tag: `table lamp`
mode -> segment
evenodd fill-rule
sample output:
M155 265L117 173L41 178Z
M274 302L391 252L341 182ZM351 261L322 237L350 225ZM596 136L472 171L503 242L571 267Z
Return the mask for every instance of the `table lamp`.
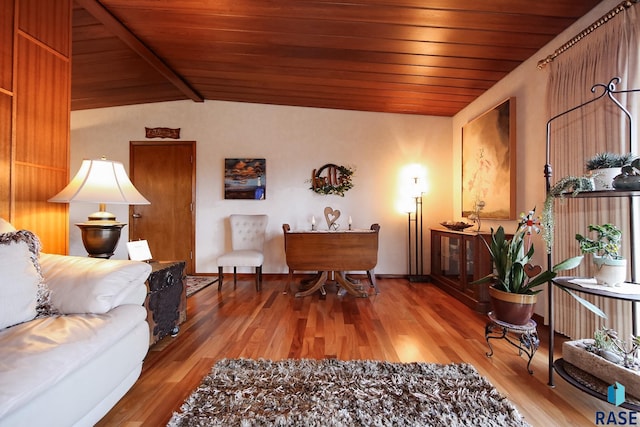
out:
M122 228L127 224L116 221L115 215L106 211L106 204L117 204L138 205L150 203L132 184L121 162L107 160L104 157L98 160L84 160L79 170L67 186L56 195L47 201L51 202L68 203L74 202L99 203L99 211L89 215L87 222L74 224L81 229L83 244L89 256L99 258L110 258L113 254L119 240Z

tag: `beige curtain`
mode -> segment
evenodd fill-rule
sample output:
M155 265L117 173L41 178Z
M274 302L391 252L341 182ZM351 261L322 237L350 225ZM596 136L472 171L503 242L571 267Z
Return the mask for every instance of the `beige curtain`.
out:
M608 84L615 76L620 78L616 90L640 88L640 65L638 51L640 44L640 24L636 5L616 16L561 55L547 67L549 74L547 99L549 118L594 98L603 92L602 87L591 87L597 84ZM632 126L621 111L606 97L553 121L550 134L550 161L553 171L552 184L567 175L581 176L585 174L585 161L594 154L606 151L638 154L638 124L640 120L640 92L617 97L631 114L633 122ZM588 224L614 223L623 230L623 253L628 259L634 249L636 261L640 263L638 230L631 230L629 222L632 203L639 203L626 198L556 200L555 213L556 221L553 254L553 263L580 253L574 237L576 233L586 234ZM604 321L582 307L563 291L554 289L554 319L556 331L574 339L592 336L595 329L603 325L614 328L625 338L632 333L631 303L580 294L595 303L607 313L609 319ZM592 263L588 255L576 275L589 277L593 276L591 269ZM636 233L636 248L631 248L631 232ZM631 142L628 133L630 128L632 132ZM635 213L640 211L634 205Z

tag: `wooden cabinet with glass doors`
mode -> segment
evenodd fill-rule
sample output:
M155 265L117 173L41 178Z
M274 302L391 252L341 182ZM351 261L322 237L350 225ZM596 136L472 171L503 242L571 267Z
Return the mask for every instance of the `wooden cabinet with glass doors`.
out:
M431 276L432 282L474 310L486 314L490 309L490 304L488 292L488 284L478 285L472 284L473 281L485 276L491 272L493 267L491 258L481 235L486 239L490 239L490 235L481 233L465 231L466 232L435 229L431 229Z

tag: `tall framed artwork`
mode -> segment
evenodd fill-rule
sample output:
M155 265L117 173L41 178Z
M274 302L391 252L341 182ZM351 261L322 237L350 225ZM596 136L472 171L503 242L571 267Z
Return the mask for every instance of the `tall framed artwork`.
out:
M471 214L480 212L481 218L511 220L516 219L516 110L515 97L511 97L463 126L462 135L462 216L467 217Z
M233 199L262 200L266 198L266 159L262 158L225 158L224 195L225 199Z

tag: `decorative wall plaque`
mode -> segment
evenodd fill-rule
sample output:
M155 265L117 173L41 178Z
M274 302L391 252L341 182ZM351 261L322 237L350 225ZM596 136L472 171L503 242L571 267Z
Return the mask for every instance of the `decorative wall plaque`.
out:
M180 128L173 129L165 127L151 128L145 127L146 138L165 138L180 139Z

